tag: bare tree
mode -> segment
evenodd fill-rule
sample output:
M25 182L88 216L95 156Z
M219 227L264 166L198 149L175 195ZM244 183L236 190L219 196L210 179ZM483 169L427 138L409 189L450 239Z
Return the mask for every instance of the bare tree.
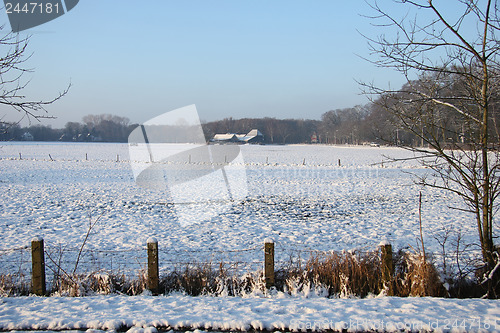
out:
M88 135L95 135L100 137L103 141L114 142L126 142L129 134L130 134L130 120L127 118L109 114L101 114L99 115L88 115L84 116L82 120L86 127L88 131Z
M276 127L277 120L275 118L271 118L268 117L264 118L265 131L270 143L274 143L275 139Z
M68 92L70 85L55 98L45 101L36 101L28 100L23 92L29 83L29 80L24 79L24 75L33 71L25 66L26 62L31 56L28 52L27 48L30 37L20 38L19 34L9 32L0 37L0 105L4 105L15 110L19 114L19 118L18 122L25 118L31 121L32 119L39 120L43 118L52 118L44 107L53 103L63 97ZM0 124L7 124L1 117ZM0 26L0 31L4 30L4 26Z
M370 61L379 67L397 69L407 80L403 88L397 91L379 87L372 83L361 83L364 91L374 103L392 114L400 128L411 133L429 148L422 148L405 142L404 147L415 152L422 163L434 171L438 177L420 178L422 184L452 192L464 199L468 211L473 214L476 221L484 268L489 297L495 297L498 280L500 262L494 246L498 224L494 224L494 216L498 209L497 199L500 193L499 162L500 139L495 116L493 99L498 95L499 73L498 53L500 42L496 35L500 30L499 14L496 1L488 0L455 0L453 6L448 2L440 7L432 0L393 0L391 6L402 6L408 11L406 16L398 18L375 2L370 4L376 15L370 17L374 24L394 32L393 38L384 35L374 38L367 37L370 50L375 57Z

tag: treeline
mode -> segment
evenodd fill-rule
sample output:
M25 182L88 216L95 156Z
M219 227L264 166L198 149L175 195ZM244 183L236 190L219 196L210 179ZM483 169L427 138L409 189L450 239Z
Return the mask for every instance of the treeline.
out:
M133 129L139 125L131 124L129 118L106 114L101 115L88 115L82 118L82 122L68 122L62 129L54 129L49 126L38 124L26 127L21 127L16 124L0 124L0 141L20 141L24 140L43 141L87 142L127 142L128 136Z
M376 137L366 121L369 114L369 106L357 106L352 108L338 109L326 112L322 115L321 120L287 119L265 118L252 118L236 119L228 118L218 121L207 123L203 125L205 136L209 138L218 133L247 133L251 128L259 129L264 135L264 142L270 144L318 143L335 144L360 144L364 142L376 141Z
M360 144L365 142L384 141L376 134L370 105L350 108L333 110L323 113L321 120L260 118L248 118L238 119L228 118L202 124L203 130L207 141L219 133L232 133L245 134L254 129L258 129L264 136L264 144L324 143L329 144ZM26 127L21 127L15 124L0 124L0 141L21 141L25 140L42 141L87 142L127 142L129 135L139 124L132 124L128 118L105 114L102 115L88 115L82 118L82 122L68 122L63 128L57 129L41 124L36 124ZM387 137L395 137L396 130L385 127ZM399 137L404 137L402 132Z
M254 129L258 129L264 136L264 143L271 144L306 143L311 142L311 138L318 130L322 121L315 120L293 119L279 119L265 117L267 118L246 118L240 119L226 118L222 120L206 123L202 125L206 138L211 138L218 133L232 133L245 134Z
M412 109L405 100L412 88L422 90L423 84L430 81L439 88L437 97L446 99L460 91L461 82L455 78L434 76L422 78L404 86L400 90L380 97L367 105L327 111L322 115L320 120L261 118L247 118L239 119L227 118L202 124L207 142L218 133L231 133L244 134L253 129L258 129L264 136L264 143L273 144L314 143L337 144L359 144L370 142L389 144L403 144L416 146L422 144L422 139L402 129L401 119L386 111L399 102L406 114L411 113L415 115L415 121L429 123L423 135L437 137L441 142L466 144L475 132L474 128L460 121L446 107L427 103ZM37 125L22 128L17 125L0 123L0 141L16 140L97 142L126 142L130 133L139 124L131 124L128 118L105 114L103 115L87 115L79 122L68 122L63 129L53 129L49 126ZM498 113L494 112L491 123L497 133L500 133L500 121ZM493 95L490 103L496 105L500 103L500 97Z
M372 133L370 127L365 122L369 113L367 107L356 107L325 112L320 120L261 118L247 118L239 119L227 118L202 124L203 130L207 141L219 133L237 133L244 134L253 129L258 129L264 136L264 143L272 144L312 143L311 142L336 144L357 144L367 141L375 141L376 137ZM0 124L0 141L20 141L24 140L43 141L88 142L127 142L130 133L139 124L131 124L128 118L105 114L103 115L88 115L82 118L82 122L68 122L62 129L56 129L40 124L24 127L13 124Z
M323 114L322 120L261 118L247 118L239 119L227 118L202 124L203 131L208 142L217 133L232 133L245 134L254 129L258 129L264 136L264 143L272 144L309 143L313 142L324 143L344 143L355 144L368 140L369 136L361 123L366 116L364 108L356 107L347 109L329 111ZM0 141L21 141L25 140L42 141L89 142L127 142L130 133L139 124L131 124L128 118L109 115L89 115L84 117L82 122L68 122L62 129L55 129L49 126L38 124L26 127L9 124L0 124Z

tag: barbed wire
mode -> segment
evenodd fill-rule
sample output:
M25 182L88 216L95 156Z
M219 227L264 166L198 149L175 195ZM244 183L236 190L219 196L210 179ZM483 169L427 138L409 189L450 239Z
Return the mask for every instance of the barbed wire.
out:
M350 249L332 249L326 250L314 249L303 244L289 245L285 246L280 242L274 242L275 246L280 249L282 253L289 253L300 252L317 254L318 253L329 254L342 252L355 253L371 253L379 251L378 248L369 245L367 246ZM147 251L147 247L127 248L115 250L85 249L82 250L80 247L68 247L61 244L54 245L50 244L45 244L45 252L72 252L93 253L116 254L136 252L138 253ZM204 253L240 253L256 251L261 251L264 249L264 245L260 244L252 247L241 249L226 249L224 250L216 248L196 249L184 249L160 248L158 252L166 254ZM22 252L31 249L31 246L23 246L21 247L17 247L2 249L0 249L0 255L6 254L10 254L14 252ZM477 253L481 249L469 248L468 248L458 250L459 253ZM452 253L447 253L447 256L456 256L456 251L452 251ZM434 255L440 255L441 251L433 251Z
M84 252L108 253L113 253L134 252L140 252L145 251L148 249L145 247L141 248L131 248L116 250L110 250L88 249L83 249ZM52 246L54 245L48 245L50 246L45 246L46 251L49 250L67 252L80 252L80 248L76 247L71 248Z
M74 267L75 263L75 256L82 251L77 274L92 274L99 271L117 271L127 275L133 275L147 267L147 247L143 246L139 247L109 250L89 249L57 243L48 243L45 247L46 255L54 257L53 262L47 260L46 265L54 272L61 268ZM159 248L159 263L161 271L180 272L184 269L202 269L206 267L215 271L219 269L246 271L250 270L259 271L263 269L263 252L261 257L259 252L264 250L264 244L260 243L252 247L237 249L206 248L202 249L187 249ZM379 247L367 246L346 250L322 250L314 249L304 244L291 244L275 240L275 258L274 263L277 270L304 264L317 256L327 256L335 254L366 255L376 255L379 251ZM0 262L3 266L0 270L0 274L11 272L22 274L31 270L31 256L29 252L30 246L8 248L0 249ZM444 254L438 251L428 252L429 258L439 265L445 260L447 266L459 265L472 262L478 254L478 250L474 248L466 248L459 251L449 252ZM409 248L403 252L418 254Z
M29 246L24 246L22 247L18 247L6 249L0 249L0 255L6 252L8 253L9 252L22 251L32 248Z
M185 252L192 253L234 253L249 252L257 250L263 250L265 246L261 245L258 245L253 247L244 249L225 250L215 249L178 249L180 250L164 249L160 248L158 252L167 253L187 253Z

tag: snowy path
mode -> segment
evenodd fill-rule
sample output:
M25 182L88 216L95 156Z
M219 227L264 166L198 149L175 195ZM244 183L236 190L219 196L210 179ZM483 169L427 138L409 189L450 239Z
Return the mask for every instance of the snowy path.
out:
M28 297L4 298L0 299L0 330L52 330L75 329L118 330L129 329L133 332L155 331L154 327L167 329L234 330L240 331L253 330L315 331L332 330L364 331L369 330L392 332L404 330L419 331L458 332L500 332L500 302L491 300L463 300L428 298L400 298L388 297L359 299L294 298L278 294L273 298L255 297L191 297L180 295L174 295L162 297L142 296L131 297L123 296L101 296L77 298L52 297L48 298Z

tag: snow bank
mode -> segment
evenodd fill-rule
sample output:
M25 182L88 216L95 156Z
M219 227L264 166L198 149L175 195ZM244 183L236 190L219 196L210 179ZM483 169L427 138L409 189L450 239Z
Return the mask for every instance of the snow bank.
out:
M141 296L134 297L118 296L102 296L78 298L57 298L24 297L0 299L0 330L66 330L70 329L121 330L132 328L132 332L154 332L155 328L172 329L229 330L236 331L259 330L315 331L332 330L347 330L351 332L372 330L391 332L407 330L415 331L460 332L500 332L500 302L491 300L459 300L428 298L401 298L387 297L364 299L291 298L282 295L272 298L195 297L177 295L163 297Z

